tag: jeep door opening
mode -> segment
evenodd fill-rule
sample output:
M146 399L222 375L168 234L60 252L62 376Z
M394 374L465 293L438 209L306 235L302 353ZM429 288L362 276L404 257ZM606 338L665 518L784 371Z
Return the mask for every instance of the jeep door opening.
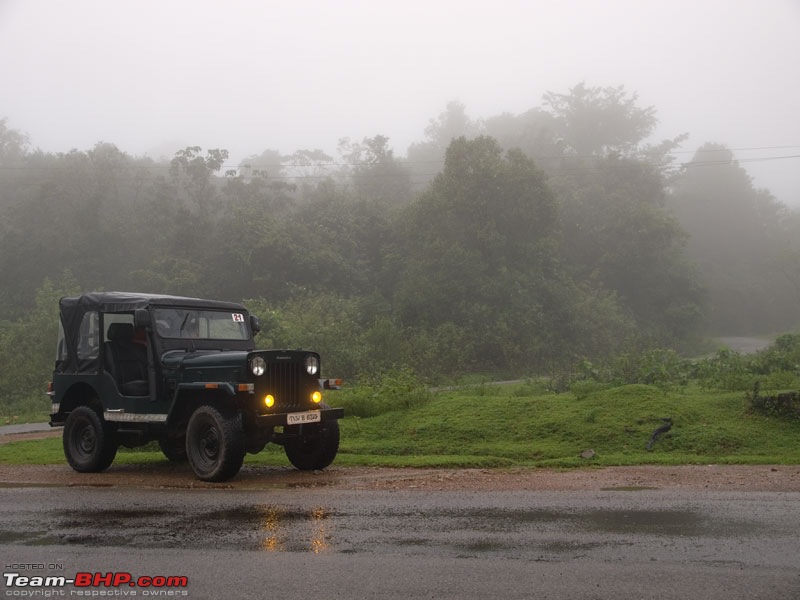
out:
M155 440L170 461L188 461L198 479L221 482L238 474L246 453L258 453L270 442L282 445L291 464L302 470L324 469L333 462L339 447L339 420L345 411L331 408L323 402L323 390L339 388L339 380L321 379L321 361L318 353L301 350L256 350L254 339L260 324L241 304L173 296L114 292L98 292L60 299L60 324L55 367L48 392L52 401L50 425L63 427L63 445L67 462L78 472L97 472L106 469L113 461L119 446L136 447Z

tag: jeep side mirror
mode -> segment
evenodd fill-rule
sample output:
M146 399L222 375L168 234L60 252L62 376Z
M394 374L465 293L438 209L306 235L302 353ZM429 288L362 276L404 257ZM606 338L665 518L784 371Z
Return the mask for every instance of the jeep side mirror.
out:
M149 328L151 325L151 320L149 310L140 308L134 311L134 326L137 328Z
M250 325L254 336L261 331L260 320L255 315L250 315Z

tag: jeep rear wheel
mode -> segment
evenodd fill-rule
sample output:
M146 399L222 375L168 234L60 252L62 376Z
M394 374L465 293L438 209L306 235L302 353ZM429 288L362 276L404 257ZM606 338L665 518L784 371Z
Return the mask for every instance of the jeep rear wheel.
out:
M293 426L288 426L284 428L285 439L284 444L284 449L288 459L298 470L322 470L331 464L335 458L338 451L340 437L338 421L332 420L316 424Z
M99 472L108 468L113 461L117 451L118 445L113 428L101 418L99 414L91 408L86 406L80 406L72 411L66 419L63 434L63 446L66 459L72 468L79 472Z
M189 462L197 477L205 481L225 481L236 475L240 469L245 455L244 437L240 417L236 414L232 414L209 405L205 405L196 409L189 420L186 437L186 449Z

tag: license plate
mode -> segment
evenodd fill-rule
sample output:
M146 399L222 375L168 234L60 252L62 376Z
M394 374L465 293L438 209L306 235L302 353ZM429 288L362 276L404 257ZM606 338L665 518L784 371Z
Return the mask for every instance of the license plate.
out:
M320 422L321 420L321 413L318 411L307 411L309 412L295 413L291 413L287 414L287 425L296 425Z

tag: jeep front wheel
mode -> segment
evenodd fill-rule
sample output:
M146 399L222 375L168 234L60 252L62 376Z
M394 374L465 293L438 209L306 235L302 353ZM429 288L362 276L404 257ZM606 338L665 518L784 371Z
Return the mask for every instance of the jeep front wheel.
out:
M332 420L316 424L296 426L288 426L284 428L285 437L284 448L287 457L294 467L301 470L322 470L331 464L335 458L338 451L340 437L338 421Z
M72 411L67 418L64 426L63 437L63 447L66 459L72 468L79 472L99 472L108 468L115 458L118 446L113 429L105 422L101 418L96 411L87 406L80 406Z
M206 481L225 481L236 475L240 469L243 462L245 453L244 438L241 421L238 415L222 411L213 406L205 405L196 409L189 420L186 436L186 449L189 462L194 472L199 479Z

